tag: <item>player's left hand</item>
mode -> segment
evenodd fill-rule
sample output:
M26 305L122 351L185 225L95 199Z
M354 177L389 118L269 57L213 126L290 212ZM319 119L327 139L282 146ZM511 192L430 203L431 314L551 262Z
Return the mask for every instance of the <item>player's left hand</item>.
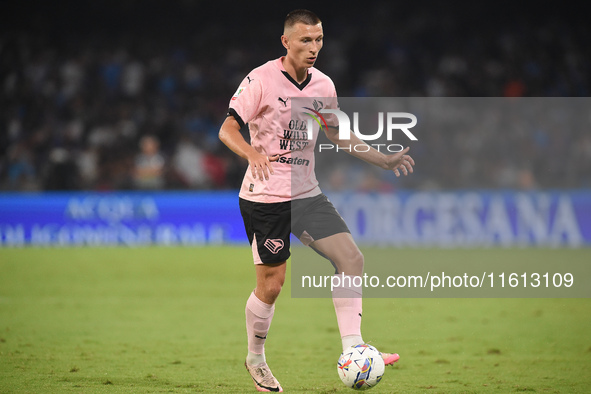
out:
M401 174L408 175L409 173L413 173L413 167L415 163L411 156L406 154L410 149L410 147L408 147L403 150L395 154L386 156L386 161L385 168L394 172L398 178Z

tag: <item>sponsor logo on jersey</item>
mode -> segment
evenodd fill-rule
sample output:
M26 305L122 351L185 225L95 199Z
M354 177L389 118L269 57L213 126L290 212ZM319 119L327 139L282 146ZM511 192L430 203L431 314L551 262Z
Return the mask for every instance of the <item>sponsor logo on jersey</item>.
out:
M310 162L308 159L297 158L288 158L284 156L281 156L277 161L278 163L282 163L291 165L296 166L309 166Z
M283 130L283 134L280 138L279 143L279 148L282 150L296 151L294 150L300 151L309 145L310 141L308 140L308 136L307 132L297 131L298 124L303 124L304 122L291 120L289 126L291 130Z
M279 239L268 239L264 242L264 246L270 251L274 254L277 254L284 247L284 243L283 240Z
M279 141L279 145L280 149L285 150L293 151L296 150L300 151L307 147L309 143L309 141L296 141L283 139Z

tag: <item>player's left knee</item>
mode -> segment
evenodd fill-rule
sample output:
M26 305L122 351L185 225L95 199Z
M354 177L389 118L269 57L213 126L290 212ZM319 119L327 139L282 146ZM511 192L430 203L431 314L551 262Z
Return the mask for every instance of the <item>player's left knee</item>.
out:
M352 263L357 267L359 267L363 268L364 262L364 256L362 252L358 249L352 254L351 259Z
M362 275L363 270L364 266L364 257L361 251L357 250L348 255L346 261L343 262L343 264L340 264L340 272L343 272L347 275L351 275L358 276Z

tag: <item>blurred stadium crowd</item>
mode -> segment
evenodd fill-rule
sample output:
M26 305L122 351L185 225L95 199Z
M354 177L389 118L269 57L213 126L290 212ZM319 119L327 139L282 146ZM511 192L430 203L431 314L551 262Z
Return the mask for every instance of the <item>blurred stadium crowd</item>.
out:
M16 28L2 31L0 46L0 191L152 189L225 189L238 187L247 164L223 146L216 136L231 97L247 71L284 53L279 41L283 17L258 18L258 23L240 23L240 14L232 19L200 17L193 22L183 14L198 13L203 3L186 1L167 13L169 18L179 17L179 26L145 26L145 21L119 19L119 24L105 33L97 23L72 32L48 22L35 29ZM586 97L591 93L591 30L588 23L573 23L549 14L541 18L466 23L467 14L417 7L405 11L402 18L394 3L369 2L363 17L317 10L324 23L326 39L317 67L333 78L340 96L494 97L513 96ZM523 144L491 142L483 134L479 149L467 149L461 141L446 141L447 150L458 154L441 154L441 139L421 140L422 147L414 153L420 176L399 181L398 187L421 189L470 188L568 188L591 187L591 133L576 133L565 138L556 128L540 137L538 129L520 137L530 149L523 149ZM368 180L390 182L390 175L367 171L352 187L366 188ZM98 10L129 15L137 2L106 2L114 11ZM489 158L475 171L455 171L459 154L466 166L483 160L483 149ZM513 141L511 127L494 141ZM157 18L157 9L146 18ZM551 166L539 165L549 158Z

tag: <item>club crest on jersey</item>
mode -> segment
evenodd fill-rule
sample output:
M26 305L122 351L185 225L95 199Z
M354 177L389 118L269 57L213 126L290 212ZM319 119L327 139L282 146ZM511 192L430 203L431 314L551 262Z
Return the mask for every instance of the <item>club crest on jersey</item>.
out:
M284 247L284 243L283 240L279 239L268 239L264 242L264 246L270 251L274 254L277 254Z
M319 111L323 109L324 107L324 105L322 101L318 100L315 99L313 102L313 106L316 111Z
M232 98L232 100L236 100L239 95L244 91L245 87L239 87L235 93Z

